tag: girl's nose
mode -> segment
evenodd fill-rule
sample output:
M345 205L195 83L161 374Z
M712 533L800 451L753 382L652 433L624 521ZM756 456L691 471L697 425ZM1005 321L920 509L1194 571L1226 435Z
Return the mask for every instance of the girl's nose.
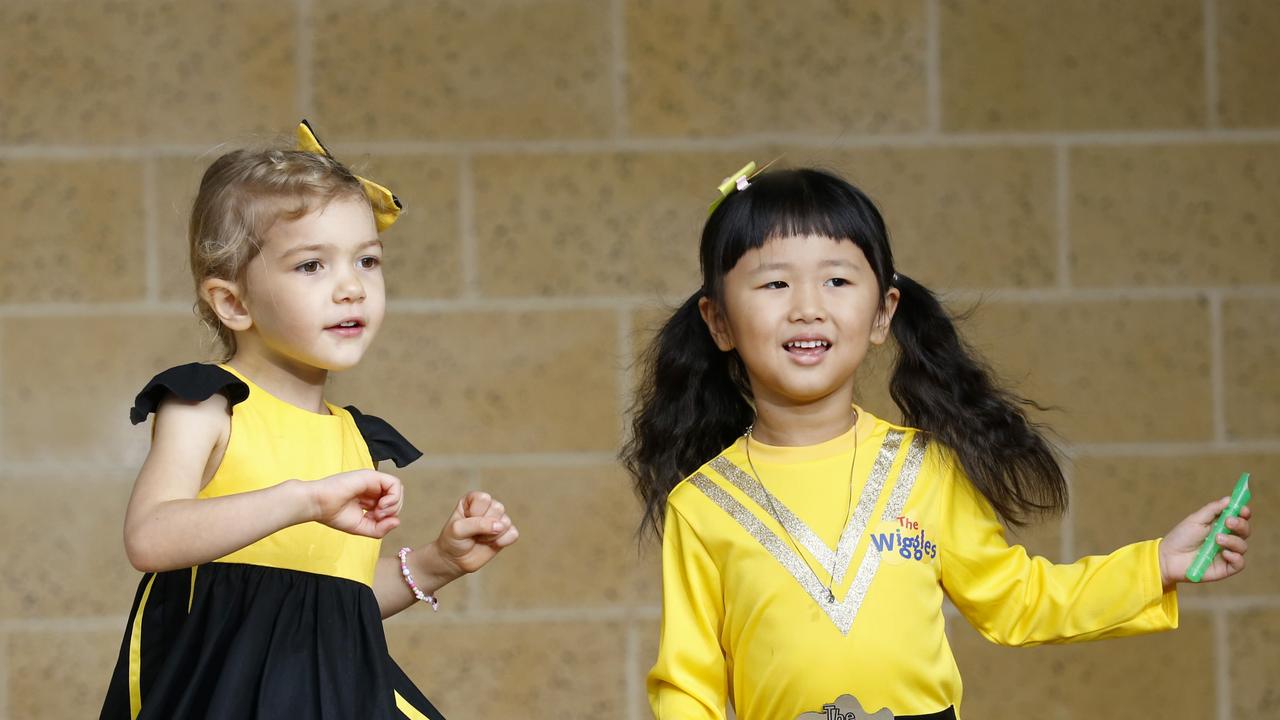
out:
M363 284L355 273L349 272L340 278L335 286L334 299L338 302L355 302L365 300L366 292Z
M825 308L822 301L822 293L817 289L804 286L794 287L792 295L792 305L789 319L793 322L813 322L825 319Z

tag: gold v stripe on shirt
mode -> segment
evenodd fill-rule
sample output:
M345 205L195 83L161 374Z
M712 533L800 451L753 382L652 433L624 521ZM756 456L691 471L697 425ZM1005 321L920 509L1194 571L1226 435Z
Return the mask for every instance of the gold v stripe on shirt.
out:
M895 430L889 432L882 444L857 504L839 538L834 553L816 533L753 477L722 456L716 458L709 466L750 498L763 510L770 507L776 508L782 524L787 532L824 568L834 568L833 585L841 584L859 539L864 532L900 448L904 432Z
M851 566L853 552L866 529L873 510L883 490L904 437L903 431L893 430L886 435L857 505L833 550L806 524L751 477L721 456L712 462L711 467L763 509L771 499L785 530L823 566L831 568L834 557L835 573L831 583L839 584ZM699 472L689 480L730 516L765 548L792 576L828 616L843 635L847 635L879 567L879 554L866 551L845 597L836 603L826 603L827 589L811 571L794 547L765 525L757 514L749 510L717 483ZM928 442L917 433L912 440L880 519L890 520L900 515L918 474Z

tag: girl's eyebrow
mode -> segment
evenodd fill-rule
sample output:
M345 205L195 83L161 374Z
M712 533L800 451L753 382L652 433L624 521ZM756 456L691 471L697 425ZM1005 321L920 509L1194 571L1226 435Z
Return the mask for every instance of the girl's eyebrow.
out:
M784 262L773 262L769 263L763 263L751 268L751 272L764 272L782 270L789 270L794 266L790 263Z
M841 268L856 269L862 266L858 261L839 258L823 260L818 267L822 268L837 267Z
M763 272L783 270L789 270L794 267L792 263L782 262L773 262L769 263L763 263L751 268L751 272ZM858 267L858 263L851 260L840 258L833 258L824 260L819 263L819 268L836 267L843 267L854 268Z
M287 249L282 256L286 256L301 252L316 252L325 250L331 248L332 245L324 243L317 243L313 244L295 246Z
M329 243L314 243L310 244L297 246L287 249L282 255L283 258L301 252L318 252L332 249L334 246ZM367 241L358 246L355 250L360 251L373 246L381 247L382 243L380 239L375 238Z

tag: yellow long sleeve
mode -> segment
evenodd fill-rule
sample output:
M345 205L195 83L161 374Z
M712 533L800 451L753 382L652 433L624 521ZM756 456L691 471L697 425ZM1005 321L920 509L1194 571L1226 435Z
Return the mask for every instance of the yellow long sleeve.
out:
M663 539L663 606L661 642L658 662L648 677L647 688L654 715L659 720L691 719L723 720L727 703L726 661L719 640L723 619L722 595L719 573L712 558L696 533L674 508L668 508Z
M1007 545L1003 530L989 504L964 477L952 472L944 481L945 499L939 537L941 583L955 606L979 632L994 643L1015 646L1082 641L1147 633L1178 627L1178 609L1175 592L1164 593L1160 580L1157 539L1125 546L1105 556L1090 556L1069 564L1056 565L1041 557L1029 557L1023 547Z

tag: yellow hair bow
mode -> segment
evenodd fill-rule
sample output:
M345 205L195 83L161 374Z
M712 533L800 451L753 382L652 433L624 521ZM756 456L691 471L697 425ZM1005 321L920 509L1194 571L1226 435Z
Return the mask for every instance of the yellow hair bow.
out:
M363 177L356 176L371 204L375 217L376 229L380 233L392 225L398 218L403 206L398 198L387 188ZM308 122L303 118L298 127L297 133L298 139L297 150L319 154L332 158L331 154L318 139Z

